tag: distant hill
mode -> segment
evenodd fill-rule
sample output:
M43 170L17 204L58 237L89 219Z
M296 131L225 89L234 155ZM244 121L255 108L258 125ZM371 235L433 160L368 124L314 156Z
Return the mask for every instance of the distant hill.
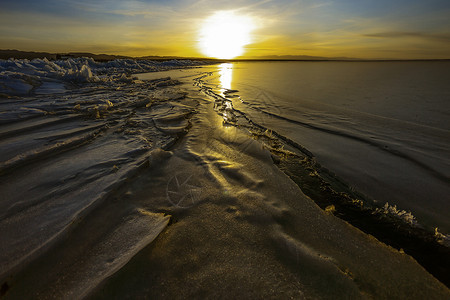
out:
M107 61L117 59L131 59L154 60L165 60L182 59L219 61L265 60L342 60L357 60L353 58L341 57L328 58L330 57L307 56L305 55L298 56L287 55L281 56L275 55L271 56L249 57L240 57L230 60L224 60L207 58L191 57L163 56L151 56L133 57L120 55L100 54L96 54L85 52L54 53L13 50L0 50L0 59L8 59L10 58L23 59L46 58L50 60L73 57L73 58L82 57L89 57L94 59L97 61Z
M0 59L7 59L11 58L24 59L45 58L53 60L57 58L57 54L55 54L44 52L32 52L13 50L0 50Z
M96 54L84 52L57 53L39 52L28 51L12 50L0 50L0 59L10 59L8 58L25 59L46 58L50 60L54 60L58 59L71 57L75 58L80 57L89 57L94 59L98 61L105 61L123 58L131 58L131 57L115 55L101 54Z
M92 58L97 61L107 61L117 59L124 59L133 58L126 56L118 55L100 54L96 54L84 52L70 52L66 54L59 54L60 58L65 57L87 57Z
M108 61L116 59L130 59L147 60L164 61L177 59L180 60L186 60L209 61L213 63L240 61L400 61L419 60L430 61L427 59L376 59L363 59L347 57L326 57L302 55L274 55L268 56L238 57L234 59L219 59L195 57L160 56L149 56L135 57L119 55L103 54L96 54L85 52L53 53L13 50L0 50L0 59L8 59L10 58L23 59L46 58L50 60L63 59L71 57L75 58L80 57L89 57L94 59L97 61ZM448 59L429 59L432 61L448 61Z
M205 60L201 58L187 58L171 56L153 56L133 57L120 55L100 54L96 54L85 52L54 53L13 50L0 50L0 59L8 59L10 58L23 59L46 58L52 60L67 58L71 57L75 58L82 57L87 57L95 59L97 61L108 61L116 59L131 59L154 60L165 60L182 59Z
M264 56L244 57L240 57L236 59L239 60L271 60L280 61L284 60L295 61L299 60L300 61L314 61L335 60L361 60L356 58L342 57L323 57L319 56L297 55L272 55L270 56Z

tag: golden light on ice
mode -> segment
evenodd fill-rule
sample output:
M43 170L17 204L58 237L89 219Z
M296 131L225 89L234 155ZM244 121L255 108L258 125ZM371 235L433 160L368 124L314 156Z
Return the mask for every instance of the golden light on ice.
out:
M219 66L220 83L222 88L223 89L227 89L227 90L231 89L232 77L232 72L233 72L232 68L232 64L228 63L224 63L220 65Z
M243 54L244 50L244 46L251 42L251 33L254 28L253 20L247 16L239 15L232 11L219 11L207 18L203 23L200 32L199 44L202 52L209 57L212 57L222 59L230 59Z

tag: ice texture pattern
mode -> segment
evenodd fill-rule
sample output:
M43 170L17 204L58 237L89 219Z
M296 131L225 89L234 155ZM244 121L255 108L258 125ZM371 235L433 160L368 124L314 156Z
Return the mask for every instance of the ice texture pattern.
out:
M0 60L0 93L18 95L25 95L39 90L40 87L49 89L45 86L54 82L64 83L90 83L127 82L131 82L136 79L132 74L137 73L145 73L204 64L202 62L187 60L173 60L160 62L147 60L119 59L105 62L98 62L91 58L73 58L51 61L46 58L29 60L27 59L18 59ZM46 91L41 89L41 93Z

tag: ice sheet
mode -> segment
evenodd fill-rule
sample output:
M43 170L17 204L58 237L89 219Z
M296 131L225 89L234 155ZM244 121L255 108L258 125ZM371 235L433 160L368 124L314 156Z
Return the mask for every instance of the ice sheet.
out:
M78 89L59 94L4 98L0 104L3 114L0 119L0 152L3 158L0 164L0 282L2 296L7 299L40 298L197 298L201 297L262 298L406 298L409 294L419 298L449 298L449 290L409 256L380 242L320 208L276 165L277 158L268 150L277 146L271 132L253 132L252 121L236 110L225 94L199 88L189 77L184 77L184 84L170 78L150 81L141 80L88 83L80 83ZM204 76L205 70L197 70L197 76ZM260 138L249 138L252 132Z

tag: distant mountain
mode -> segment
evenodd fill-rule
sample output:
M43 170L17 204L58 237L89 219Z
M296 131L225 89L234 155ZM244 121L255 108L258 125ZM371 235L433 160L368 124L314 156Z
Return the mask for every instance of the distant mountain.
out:
M322 57L318 56L298 55L274 55L270 56L265 56L243 57L239 57L233 61L295 61L355 61L362 62L367 61L365 62L379 61L377 62L384 61L449 61L450 59L404 59L382 58L370 58L366 59L362 58L342 57Z
M270 56L262 56L244 57L240 57L236 59L239 60L293 60L312 61L335 60L361 60L356 58L342 57L323 57L319 56L297 55L272 55Z
M282 55L260 56L246 57L242 56L234 59L219 59L195 57L162 56L149 56L135 57L119 55L101 54L96 54L85 52L53 53L13 50L0 50L0 59L8 59L10 58L23 59L46 58L50 60L63 59L71 57L75 58L80 57L89 57L94 59L97 61L108 61L116 59L128 59L149 60L162 61L178 59L179 60L197 60L214 62L249 61L384 61L391 61L396 60L403 61L400 59L363 59L347 57L326 57L302 55ZM448 61L448 59L430 59L433 60L443 60ZM416 59L419 60L427 60L425 59Z
M0 50L0 59L8 59L10 58L23 59L46 58L52 60L71 57L75 58L80 57L90 57L96 60L100 61L104 61L117 59L124 58L131 58L131 57L115 55L101 54L96 54L81 52L59 53L37 52L30 51L10 50Z
M182 59L203 60L200 58L187 58L171 56L153 56L133 57L120 55L100 54L96 54L85 52L54 53L13 50L0 50L0 59L8 59L10 58L23 59L46 58L50 60L62 59L66 58L89 57L94 59L97 61L107 61L117 59L131 59L154 60L165 60Z
M11 58L24 59L45 58L50 59L56 59L58 54L54 54L45 52L37 52L13 50L0 50L0 59L7 59Z
M191 57L163 56L151 56L133 57L120 55L100 54L96 54L85 52L54 53L13 50L0 50L0 59L8 59L10 58L23 59L46 58L52 60L71 57L75 58L80 57L89 57L99 61L107 61L117 59L131 59L154 60L164 60L183 59L200 60L223 61L230 61L229 60L219 60L207 58ZM353 58L343 57L334 57L332 58L326 57L299 55L294 56L292 55L285 55L281 56L275 55L270 56L240 57L232 60L231 61L250 60L357 60Z
M193 57L188 57L170 56L144 56L140 57L135 57L135 59L150 60L157 60L155 61L162 60L188 60L207 61L223 61L221 60L213 59L213 58Z
M96 54L84 52L70 52L66 54L59 54L60 57L87 57L92 58L97 61L107 61L117 59L128 59L133 57L118 55L100 54Z

